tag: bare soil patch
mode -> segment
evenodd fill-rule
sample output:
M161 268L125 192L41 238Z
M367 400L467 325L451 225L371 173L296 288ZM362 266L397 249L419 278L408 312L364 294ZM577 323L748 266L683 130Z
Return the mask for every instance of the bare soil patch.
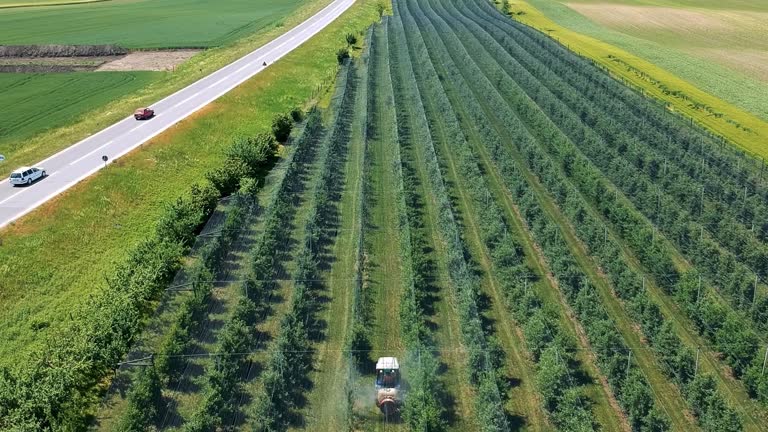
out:
M199 52L199 50L174 50L172 51L145 51L133 52L99 66L95 71L168 71L173 69Z

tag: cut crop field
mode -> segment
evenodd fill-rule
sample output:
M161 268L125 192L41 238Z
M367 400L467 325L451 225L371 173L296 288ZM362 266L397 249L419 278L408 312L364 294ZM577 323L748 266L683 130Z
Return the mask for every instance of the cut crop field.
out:
M0 9L0 39L3 44L12 45L60 44L71 45L86 45L115 44L128 48L203 48L223 45L275 23L308 1L306 0L223 0L212 2L201 0L112 0L104 2L41 7Z
M97 312L101 325L78 332L86 349L98 341L120 341L93 354L103 376L84 376L91 363L81 361L73 373L67 369L81 348L50 348L44 360L0 376L0 388L18 389L0 399L0 426L34 424L39 430L69 424L54 409L90 396L96 430L259 431L331 430L494 431L761 431L768 418L768 378L764 367L768 319L768 174L766 167L612 78L603 70L539 32L506 17L486 0L395 0L392 12L368 30L362 51L341 63L327 108L312 107L280 153L281 158L265 181L248 181L215 208L205 229L175 225L178 235L196 239L174 279L147 287L157 278L135 271L127 293L146 299L128 309L134 321ZM375 407L376 359L396 355L402 371L399 412L386 416ZM58 383L107 382L100 405L82 387L70 391ZM134 310L156 306L153 316L140 321ZM136 339L128 356L114 352ZM112 375L115 358L126 359Z
M138 90L157 78L158 74L147 72L114 72L94 74L84 72L80 73L50 74L0 74L0 116L3 120L0 126L0 154L14 154L24 145L25 139L49 129L61 127L74 122L95 106L100 106Z

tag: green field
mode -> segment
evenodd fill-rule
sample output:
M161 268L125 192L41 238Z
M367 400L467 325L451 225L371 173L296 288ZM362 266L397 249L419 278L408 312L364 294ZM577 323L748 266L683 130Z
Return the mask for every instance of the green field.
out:
M764 96L768 91L768 37L768 3L756 1L633 0L526 0L556 23L569 29L615 46L653 63L717 97L768 120L768 101Z
M69 5L73 4L90 3L106 1L113 1L111 0L25 0L0 0L0 8L11 8L30 7L47 6L68 4Z
M39 8L0 9L0 41L8 45L55 44L116 44L129 48L161 48L210 47L223 45L275 23L302 5L306 4L308 0L225 0L213 2L202 0L114 0L106 2L78 5L50 6Z
M73 123L86 113L111 101L132 93L142 88L162 74L153 72L102 72L98 73L79 72L75 73L33 74L0 74L0 98L3 102L0 106L0 116L3 120L0 130L0 154L13 154L23 147L27 138L50 129L62 127Z

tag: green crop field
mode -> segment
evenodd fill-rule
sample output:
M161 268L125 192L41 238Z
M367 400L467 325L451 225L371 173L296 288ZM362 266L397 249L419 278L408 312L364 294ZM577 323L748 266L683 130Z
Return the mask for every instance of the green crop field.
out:
M113 100L134 92L148 84L161 74L152 72L112 72L96 73L81 72L77 73L45 74L0 74L0 116L3 120L0 130L0 154L12 154L24 145L26 139L36 134L76 122L84 114Z
M21 281L8 303L38 308L37 315L17 315L0 327L20 331L10 345L30 340L28 328L53 336L31 359L0 375L0 428L31 425L28 430L75 429L77 419L59 414L77 403L95 413L91 426L97 430L412 431L653 431L758 432L768 420L768 379L763 370L768 322L768 176L766 166L617 80L537 30L510 19L485 0L395 0L389 13L365 33L361 28L375 20L378 3L360 3L330 31L336 38L351 32L363 44L334 71L335 90L310 109L279 154L280 159L266 178L247 182L224 202L184 198L151 214L162 215L154 243L132 251L103 291L81 304L38 288L25 299ZM375 359L394 355L400 359L405 389L398 415L385 417L374 405ZM213 129L223 139L236 120L257 123L261 114L228 117L254 103L253 94L238 92L201 120L228 120L221 130L190 125L170 142L198 141ZM109 213L109 228L87 221L110 245L89 247L108 255L139 234L147 220ZM41 322L44 300L32 298L39 294L61 305L84 304L70 333L52 322L66 312L49 310L51 322ZM26 220L13 229L10 246L16 249L27 240L54 245ZM167 164L170 151L139 155L125 167ZM293 92L267 84L267 97L284 111ZM83 215L59 203L46 217L64 214L90 220L95 203ZM89 196L107 210L119 194ZM54 282L58 268L35 276ZM177 238L187 239L186 257L176 247ZM279 72L306 77L291 64ZM104 397L97 400L92 388L101 382ZM94 292L83 285L69 295ZM94 271L74 283L93 281ZM316 54L318 45L300 48ZM240 131L262 130L253 124Z
M89 3L107 1L113 1L111 0L0 0L0 9L5 8L35 7L43 6L62 5L68 5L84 3Z
M129 48L171 48L220 46L275 23L308 1L306 0L224 0L213 2L202 0L112 0L105 2L77 5L48 6L40 8L22 8L0 9L0 42L10 45L56 44L116 44Z

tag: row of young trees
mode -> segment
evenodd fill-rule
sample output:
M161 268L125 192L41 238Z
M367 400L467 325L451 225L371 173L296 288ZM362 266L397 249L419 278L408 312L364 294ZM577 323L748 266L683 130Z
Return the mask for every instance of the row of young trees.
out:
M410 366L405 371L404 377L408 385L402 416L411 429L417 431L439 431L447 429L446 414L444 404L446 397L445 390L438 377L439 363L435 355L437 348L432 331L428 324L434 275L434 265L428 253L429 245L424 221L422 197L419 193L417 176L411 161L404 159L402 151L410 148L412 140L406 112L399 106L395 106L395 90L402 92L402 85L397 78L392 58L398 42L390 33L398 30L395 22L387 16L380 28L382 34L374 39L374 53L377 57L377 65L387 69L384 81L376 84L383 88L386 99L377 103L378 107L387 107L382 111L373 111L378 118L384 118L382 123L391 128L390 135L396 138L391 147L394 162L392 167L396 184L398 224L403 291L399 313L402 341L407 351L405 362Z
M765 166L736 148L710 136L702 129L690 126L679 118L671 115L662 107L657 106L654 102L603 73L586 59L576 56L563 46L553 42L533 29L502 19L487 4L473 3L471 7L484 11L483 18L496 22L518 41L529 41L533 43L528 51L542 60L567 65L567 74L559 74L563 79L580 86L579 91L587 96L591 93L607 95L618 104L612 115L633 114L639 121L626 123L625 127L634 132L656 133L658 140L646 140L647 144L680 163L682 168L699 181L706 183L707 190L713 192L713 196L730 200L723 203L727 206L739 208L745 184L756 193L747 206L765 206L768 197L765 173ZM762 211L752 213L753 220L744 221L748 227L754 222L765 238L766 212Z
M224 221L220 226L221 234L214 237L198 250L198 258L186 272L189 276L185 279L191 293L181 304L170 326L164 336L156 352L151 357L152 362L150 367L142 367L133 381L127 397L128 407L119 421L117 429L121 431L143 431L152 426L158 426L162 415L167 409L161 393L163 387L175 384L181 377L187 365L182 356L188 351L194 336L199 330L206 313L214 279L221 274L225 258L231 246L238 236L243 222L250 213L254 203L251 197L254 183L250 181L233 197L233 201L227 208Z
M376 72L375 67L379 66L372 54L374 33L372 25L368 30L366 36L367 43L360 60L356 61L364 81L358 88L358 105L356 111L355 121L361 133L362 149L362 160L360 166L360 172L362 184L356 197L354 207L358 209L357 218L353 227L357 241L355 246L354 279L352 293L352 312L349 324L350 328L345 336L344 349L350 352L346 366L347 370L347 377L345 382L347 399L346 410L346 423L349 431L355 430L355 415L354 411L355 395L355 379L362 373L370 369L371 331L372 323L371 316L372 300L366 285L366 277L368 269L365 259L365 246L369 213L370 177L371 168L368 143L369 135L375 127L371 113L375 108L374 88Z
M653 104L614 81L609 79L597 69L583 61L575 61L570 54L565 55L555 44L543 42L541 37L519 26L489 15L484 18L486 22L495 19L509 39L505 44L511 52L525 46L524 55L516 55L520 62L566 103L588 124L603 134L606 128L622 127L614 139L606 139L606 143L622 152L632 164L645 171L667 191L675 196L692 215L699 216L702 201L701 186L706 188L707 218L724 225L743 224L741 228L731 227L745 237L763 237L760 233L766 213L765 181L760 179L759 172L750 173L748 168L755 162L739 157L725 165L718 164L721 159L730 159L731 147L722 148L723 142L712 142L686 125L677 124L675 134L670 134L666 125L673 122L668 115ZM720 230L713 229L712 234L731 244L733 240L720 235ZM758 233L752 233L752 222L757 222ZM744 199L745 185L750 194L746 203ZM555 80L547 77L554 73Z
M408 115L413 142L412 154L418 154L425 167L430 188L437 205L438 217L437 229L446 245L448 269L453 302L457 309L464 346L468 353L468 378L477 391L474 403L476 419L480 430L510 430L503 405L504 401L502 396L504 353L496 340L483 329L478 305L479 279L470 269L465 247L451 204L436 153L425 109L432 94L424 94L417 83L424 83L425 77L418 73L419 69L414 67L424 53L415 52L413 38L418 38L419 34L411 17L403 12L404 6L395 4L396 32L394 36L398 41L398 50L391 60L399 72L397 81L403 83L401 92L396 92L396 105L404 107Z
M452 31L442 22L435 20L433 28L427 20L425 12L413 4L414 16L421 26L429 26L432 31L424 33L427 51L433 58L430 66L428 56L418 65L426 69L421 81L438 102L433 110L444 114L443 124L450 139L449 157L457 161L463 188L469 192L474 208L477 214L483 241L488 250L494 265L494 278L501 282L508 305L517 319L523 326L527 344L537 368L536 376L537 386L543 397L544 406L556 427L567 430L592 430L597 426L587 398L580 389L580 384L575 378L583 373L574 357L576 345L560 325L553 311L544 311L542 301L535 291L526 289L535 279L533 272L524 265L522 248L510 234L510 228L504 221L501 210L491 195L477 161L477 157L465 137L473 132L462 130L458 119L453 112L466 119L465 125L473 124L473 119L468 118L463 105L452 105L445 92L451 92L456 81L455 70L439 72L432 68L444 71L445 64L434 60L449 57L444 45L434 36L438 33L448 38L454 37ZM442 81L443 90L437 78L440 72L452 79ZM468 100L464 97L453 98L464 104Z
M571 150L561 148L556 151L566 173L574 175L581 170L591 169L589 176L583 184L587 185L588 195L596 204L603 215L616 226L625 239L635 250L643 263L662 280L671 282L667 286L668 291L679 292L690 289L690 283L684 283L675 267L669 250L658 241L654 242L653 227L648 226L641 218L634 217L631 209L613 195L607 194L608 186L601 186L600 176L594 168L589 167L588 161L578 160L582 156ZM716 301L709 297L701 297L697 288L694 296L687 299L678 297L699 327L699 331L713 340L718 348L726 353L728 362L740 376L749 366L753 370L762 359L761 352L756 348L757 340L755 334L740 316L718 306ZM562 131L579 131L579 125L574 122ZM555 143L568 141L548 136L546 142ZM626 180L637 176L624 175ZM515 77L524 76L520 72ZM601 147L603 153L609 151ZM533 97L541 96L541 92ZM635 280L641 280L638 275ZM685 280L690 281L690 275ZM699 301L700 296L704 301Z
M233 186L241 189L232 196L232 201L216 236L199 248L195 262L186 270L188 286L193 293L181 304L172 323L152 357L154 363L141 371L128 396L128 406L119 423L120 430L131 431L142 431L151 426L159 426L160 414L166 411L166 403L162 398L148 397L161 391L162 387L174 385L181 380L188 364L186 357L195 334L200 331L207 314L213 281L224 273L223 264L233 244L243 232L243 226L254 214L258 206L256 195L260 184L250 176L262 175L264 170L257 162L272 159L278 144L272 135L261 134L254 137L238 138L227 151L227 166L241 166L239 173L241 180L233 178L221 182L222 194L230 193ZM232 403L231 381L235 380L244 359L229 353L241 353L252 338L247 326L256 318L256 303L250 298L240 301L235 310L233 319L229 321L220 334L221 345L219 351L213 355L217 360L215 373L205 375L208 383L203 406L194 418L185 428L191 430L206 430L236 409ZM207 175L212 182L223 179L228 171L217 169Z
M350 119L353 115L357 81L354 64L346 63L340 72L339 91L335 98L334 110L336 116L329 134L325 137L319 150L319 178L311 195L311 206L300 248L296 256L296 269L293 274L293 292L289 309L281 321L277 337L270 350L270 355L264 368L262 389L256 397L251 416L254 431L268 431L285 430L297 414L303 399L303 394L309 384L309 374L313 369L312 342L321 337L317 325L318 291L321 287L319 280L321 276L320 265L324 258L324 250L331 239L331 229L335 226L339 191L344 181L342 167L350 134Z
M541 210L537 200L518 167L514 164L515 156L503 145L496 131L488 125L493 122L483 115L472 94L468 92L462 100L469 112L477 116L475 123L482 132L492 157L507 183L510 190L519 198L525 217L551 263L553 271L565 293L574 306L598 354L598 360L623 405L627 411L633 424L638 428L665 428L666 421L660 413L654 409L650 389L644 377L633 362L627 362L629 351L595 296L584 275L563 243L559 228ZM588 297L596 304L589 307L580 300ZM494 100L491 94L484 94L485 100ZM645 402L638 404L640 394L645 398ZM458 80L450 79L453 84L464 79L459 75ZM612 367L620 362L624 367L620 369ZM474 81L481 75L473 73ZM501 107L493 106L494 111L498 111Z
M603 223L594 215L593 211L574 187L569 184L553 164L544 156L529 152L532 169L550 191L558 191L553 197L574 226L578 227L579 236L608 275L618 295L628 302L629 310L662 360L665 372L685 390L695 376L694 366L695 362L692 351L688 347L684 347L669 325L661 327L662 317L659 307L651 301L643 287L642 276L634 270L623 257L621 250L604 228ZM717 413L705 416L708 420L717 419L712 424L704 426L711 430L723 430L723 422L730 424L729 430L741 428L738 417L733 410L726 407L722 396L714 394L719 403Z
M575 225L579 227L580 235L600 261L610 277L620 296L629 302L628 306L663 362L665 372L682 386L686 393L695 376L694 359L690 348L684 347L669 326L660 327L662 317L658 307L647 296L641 283L641 275L630 269L627 262L621 258L621 250L610 240L602 223L593 215L581 196L570 185L566 184L549 170L537 173L550 190L557 190L556 199ZM716 390L712 396L715 402L709 405L707 410L694 408L694 412L704 412L700 418L708 430L725 430L725 424L729 424L729 430L738 429L740 425L738 417L733 409L727 407L722 396Z
M241 288L241 294L232 314L217 335L218 343L217 351L213 354L214 364L207 370L203 379L204 385L203 402L189 421L184 424L184 430L189 432L210 430L219 427L226 427L237 421L242 394L241 383L244 375L248 376L253 366L250 356L243 354L262 347L255 325L262 321L271 313L270 300L276 285L273 279L277 276L281 259L280 246L290 234L290 224L285 223L295 215L294 195L301 188L302 174L314 155L313 148L322 133L320 114L313 110L309 114L301 134L292 144L293 151L285 162L286 167L274 188L264 216L263 229L250 253L250 267ZM286 142L293 124L285 125L290 116L277 116L273 126L272 144L276 143L277 137ZM292 118L301 119L300 115L294 114ZM256 188L251 195L255 198Z

